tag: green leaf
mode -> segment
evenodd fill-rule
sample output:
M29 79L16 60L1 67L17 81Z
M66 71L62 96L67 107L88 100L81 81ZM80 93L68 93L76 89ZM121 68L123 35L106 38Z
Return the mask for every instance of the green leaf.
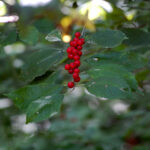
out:
M16 42L17 37L17 33L16 29L13 29L5 31L2 33L0 33L0 44L3 46L14 43L15 42Z
M99 45L100 47L105 48L112 48L117 46L121 44L123 40L127 38L125 34L122 32L118 30L104 29L98 29L93 35L92 33L91 39Z
M46 19L38 19L40 20L36 20L34 23L34 25L40 32L45 33L49 33L53 28L54 30L54 25L53 24L50 20Z
M135 47L140 46L150 46L150 33L148 32L146 32L140 29L123 29L122 31L127 35L128 39L124 41L124 43L130 46L137 46Z
M87 87L88 91L97 96L103 97L111 99L118 98L128 98L132 96L132 91L134 92L138 90L137 88L138 86L136 81L134 75L127 70L122 66L117 64L109 63L105 64L102 64L98 66L92 66L92 67L88 72L92 79L87 85Z
M133 52L115 52L111 51L113 52L104 52L96 54L92 56L87 60L89 64L95 65L99 65L109 63L113 63L120 64L126 67L126 69L130 70L131 71L136 70L134 69L139 69L145 66L146 66L147 62L148 62L146 58L145 58L141 55L137 53Z
M40 98L33 101L32 102L27 109L26 114L27 112L27 122L35 121L39 121L44 120L52 116L58 112L59 112L63 97L62 93L61 95L60 93L62 89L60 86L52 85L51 84L51 89L49 89L49 92L45 95L40 97ZM52 87L53 89L51 92Z
M20 40L21 40L26 43L30 45L33 45L37 43L39 38L39 31L33 26L28 26L25 28L21 28L19 34L19 36Z
M142 145L138 146L136 146L132 149L135 150L148 150L150 149L146 146Z
M121 65L110 63L112 64L107 63L109 64L104 64L97 66L94 67L96 68L92 68L89 72L90 75L95 78L100 76L103 75L105 76L107 73L107 75L116 76L123 78L124 78L129 85L132 89L137 90L137 81L135 80L135 76L125 68Z
M40 50L38 50L34 52L28 56L26 56L25 64L24 65L21 70L21 78L26 81L30 81L34 79L36 77L44 74L47 70L51 69L52 70L54 66L56 66L61 60L64 56L64 51L63 53L64 48L63 45L60 45L58 43L56 47L56 45L52 47L52 46L45 47L41 47Z
M63 96L61 93L62 89L62 85L58 85L51 81L48 82L40 83L41 84L29 85L24 87L13 92L9 94L8 95L9 99L10 97L18 107L27 114L27 122L31 122L34 121L36 122L41 121L47 119L55 113L59 111L60 107L62 102Z
M136 77L137 81L141 82L142 81L146 80L148 77L150 73L150 70L148 69L146 69L140 72L136 73Z
M128 46L130 47L126 48L126 51L129 51L141 54L147 53L145 52L149 51L150 47L148 44L148 46L144 45L146 46L143 45L139 46L141 45L137 46Z
M54 30L48 34L45 38L47 40L51 42L58 42L62 41L61 38L61 32L57 29Z
M127 98L130 96L131 96L130 89L126 81L119 77L108 75L109 76L105 75L107 76L102 76L95 79L94 79L87 84L87 87L88 91L96 96L100 97L104 97L109 99L122 98L122 99Z

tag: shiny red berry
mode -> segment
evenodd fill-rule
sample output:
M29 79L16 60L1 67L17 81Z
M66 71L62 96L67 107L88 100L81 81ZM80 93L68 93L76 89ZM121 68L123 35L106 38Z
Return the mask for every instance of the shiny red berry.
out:
M70 65L68 64L66 64L65 67L66 70L69 70L70 69Z
M76 37L72 40L74 41L78 41L80 39Z
M80 58L80 56L76 55L72 58L75 60L79 60Z
M81 36L80 32L76 32L75 35L75 37L80 37Z
M68 82L68 86L69 88L73 88L74 86L74 82Z
M80 81L80 77L76 77L78 78L74 78L74 80L75 82L79 82Z
M72 51L75 50L77 49L74 47L72 47Z
M67 48L67 53L71 53L72 52L72 48L70 47Z
M70 44L70 46L76 47L77 46L77 42L75 41L71 41Z
M77 46L78 51L79 50L82 50L82 46L78 45L80 46Z
M80 51L78 51L78 55L81 56L82 56L82 52Z
M78 51L75 49L73 49L72 52L72 54L77 55Z
M73 63L78 67L80 66L80 62L81 61L77 60Z
M83 42L84 45L85 41L84 38L79 39Z
M82 40L78 40L77 43L80 47L81 46L83 45L83 41Z
M72 54L68 54L68 58L71 59L75 58L74 57L74 55Z
M77 68L75 68L74 71L74 73L79 73L81 71Z
M72 69L68 70L69 75L70 74L73 74L74 70Z
M73 77L74 79L79 77L79 74L77 73L73 73Z
M65 67L66 71L67 69L69 74L74 74L72 75L73 77L75 82L79 82L80 81L80 77L79 76L80 70L78 68L80 65L80 56L82 56L82 46L85 42L84 38L79 39L81 35L80 32L76 32L75 35L74 39L70 42L70 47L67 48L68 58L70 59L74 59L74 62L69 63L71 64L66 64ZM73 88L75 85L75 83L73 82L68 82L68 86L69 88Z
M70 41L70 46L73 46L73 41Z
M73 43L75 48L77 45L77 41L74 41Z
M75 67L76 69L76 64L72 62L71 64L70 62L70 68L74 69Z

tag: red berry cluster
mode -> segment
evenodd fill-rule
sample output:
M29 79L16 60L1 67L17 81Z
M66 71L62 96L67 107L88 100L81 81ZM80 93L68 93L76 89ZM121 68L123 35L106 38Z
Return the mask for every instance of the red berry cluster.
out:
M75 35L74 39L70 42L70 47L67 48L68 57L69 59L73 59L75 61L70 63L71 64L66 64L65 66L65 70L68 70L69 75L70 74L74 74L72 75L74 80L75 81L73 82L68 82L68 86L69 88L73 88L74 87L74 83L75 82L79 82L80 80L79 74L80 70L77 68L79 67L81 63L80 62L80 56L82 56L82 45L83 45L85 41L84 42L84 38L80 38L81 35L80 32L76 32Z

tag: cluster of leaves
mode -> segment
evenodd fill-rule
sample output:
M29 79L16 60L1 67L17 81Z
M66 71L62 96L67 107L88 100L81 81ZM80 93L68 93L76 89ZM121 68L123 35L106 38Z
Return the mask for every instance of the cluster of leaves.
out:
M2 149L9 149L15 144L14 149L30 149L43 150L51 146L52 149L94 149L101 150L126 149L130 149L134 146L133 150L140 150L138 149L148 150L149 145L148 141L150 138L148 126L149 122L149 105L148 98L150 98L149 94L146 94L149 76L149 58L150 38L149 25L146 21L149 12L140 10L136 10L137 6L140 8L145 6L147 11L147 1L137 2L126 2L128 9L136 11L135 17L132 21L128 21L125 16L125 12L117 6L117 1L112 1L111 4L114 9L112 13L107 13L105 21L99 21L95 22L96 32L92 32L85 30L85 35L86 43L83 50L84 55L82 59L81 74L81 81L78 86L82 93L81 97L74 95L76 102L72 101L71 92L68 96L68 90L66 87L68 77L63 68L66 61L68 61L65 51L68 45L61 40L61 33L56 28L55 24L59 24L60 20L64 15L60 11L59 7L65 7L58 1L54 0L46 6L38 8L24 7L23 9L16 3L12 10L20 15L20 20L16 23L3 24L0 28L0 87L0 92L1 98L6 97L10 98L21 111L26 114L26 123L46 120L61 110L60 115L56 116L52 121L52 125L46 132L39 129L32 138L22 133L18 134L18 130L14 131L10 131L12 128L12 122L11 117L5 116L12 111L16 115L17 113L13 105L10 110L2 111L2 121L0 131L2 138L0 145L5 145L5 141L10 141L8 146L3 146ZM120 115L115 113L112 108L113 104L118 101L115 99L119 99L129 105L128 111ZM73 31L81 31L83 27L73 27ZM100 101L100 107L97 103L104 98L108 101ZM141 20L140 17L142 15L146 18ZM138 5L132 9L131 5ZM68 97L70 101L64 102ZM130 141L134 138L135 143ZM6 136L4 136L4 131L6 131Z
M83 94L76 99L73 94L69 97L69 101L66 100L64 104L61 113L57 117L53 117L51 121L51 126L49 121L44 122L40 124L37 124L38 130L34 134L27 134L23 133L20 129L10 125L12 121L8 115L17 115L16 110L10 108L4 113L0 112L3 116L1 122L1 128L0 132L2 136L0 142L2 148L8 150L14 147L15 150L19 149L24 150L32 149L39 150L45 150L50 147L52 149L58 150L61 149L67 150L76 149L86 149L90 150L94 149L101 150L114 150L118 148L122 150L133 148L132 150L149 150L149 141L150 137L149 122L150 124L149 113L150 104L149 101L149 94L147 94L143 97L138 97L134 102L129 100L125 102L120 100L108 101L102 101L99 105L99 100L91 96L90 97ZM112 109L115 104L121 103L129 105L129 111L117 113Z

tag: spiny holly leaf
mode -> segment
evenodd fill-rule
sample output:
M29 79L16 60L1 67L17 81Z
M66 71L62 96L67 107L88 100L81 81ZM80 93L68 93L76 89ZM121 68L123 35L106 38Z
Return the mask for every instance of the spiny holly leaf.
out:
M118 30L105 29L101 28L103 29L98 29L96 32L91 35L91 39L101 47L106 48L112 48L117 46L121 44L124 39L127 39L126 35L122 32Z
M146 32L140 29L123 29L122 31L127 35L128 39L124 41L124 43L130 46L137 46L135 47L140 46L150 46L150 33L148 32Z
M62 41L61 38L61 32L58 30L56 29L54 30L48 34L45 38L47 40L51 42L57 42Z
M57 44L57 46L42 47L38 50L34 52L28 56L26 56L26 57L25 63L21 70L21 75L22 79L26 81L30 81L34 79L36 77L44 74L48 69L52 69L52 67L53 67L59 63L64 56L64 51L63 53L64 48L62 47L65 45L61 45Z
M88 91L97 96L104 97L111 99L118 98L128 98L132 96L132 91L137 91L137 83L133 74L131 73L122 66L117 64L109 63L108 64L104 64L97 66L92 66L92 69L89 70L88 73L92 78L92 79L87 85L87 87Z
M27 114L27 122L31 122L34 121L36 122L41 121L47 119L51 116L58 112L60 108L62 102L63 96L61 93L63 87L60 85L55 84L54 81L50 80L46 80L50 82L39 83L41 84L29 85L24 87L13 92L9 94L8 95L9 99L10 97L18 107ZM54 79L54 76L51 77Z
M21 28L19 32L19 36L20 40L21 40L26 43L30 45L36 44L39 38L39 31L33 26L28 26L24 28Z

